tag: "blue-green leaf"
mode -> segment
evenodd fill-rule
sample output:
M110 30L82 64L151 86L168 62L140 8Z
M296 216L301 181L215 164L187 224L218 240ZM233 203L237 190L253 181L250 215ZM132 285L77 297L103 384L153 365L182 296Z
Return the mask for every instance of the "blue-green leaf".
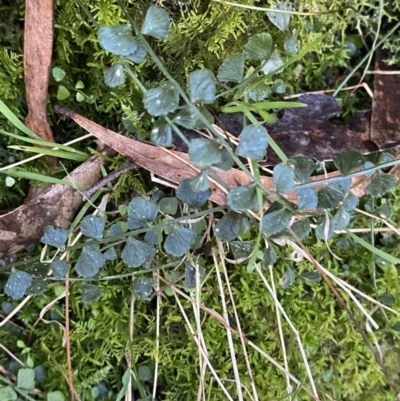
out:
M287 161L287 165L293 169L295 175L295 179L301 183L305 183L311 175L315 169L315 162L309 158L301 155L298 155L291 158Z
M343 175L347 175L356 168L361 166L364 162L363 156L358 152L354 150L348 150L335 157L334 156L333 161L335 165L341 173Z
M189 147L188 153L191 161L198 166L204 167L221 162L221 155L218 143L214 140L206 139L198 138L200 139L194 139L190 142Z
M213 103L215 99L216 87L216 81L214 76L212 72L206 69L201 70L197 70L189 74L188 88L188 92L190 96L192 103L203 103L208 104Z
M174 228L173 228L167 237L164 243L164 247L167 253L175 257L179 257L185 254L186 251L189 250L191 244L193 244L196 236L194 231L190 229L183 227L179 226Z
M285 208L280 208L282 209L275 210L271 212L267 211L262 220L262 232L268 236L273 235L282 231L288 227L292 218L293 214L289 210Z
M17 393L15 391L11 385L6 385L8 386L0 387L0 399L4 401L15 401L19 400Z
M244 128L241 133L239 137L240 141L236 151L239 156L251 158L250 159L256 161L264 160L268 143L267 141L268 133L264 127L260 126L249 125Z
M391 162L395 160L396 159L394 155L388 151L384 151L386 152L382 152L379 154L378 161L376 164L378 165Z
M234 82L239 83L243 80L244 72L245 58L242 53L236 53L227 57L219 68L217 76L217 79L222 82Z
M34 371L33 369L26 368L22 368L18 371L17 380L17 386L22 389L27 390L32 390L35 386L35 379L34 381L35 376Z
M230 248L233 254L234 259L238 259L247 258L251 255L254 248L254 243L251 241L230 241L229 244L230 244Z
M108 51L113 54L118 55L127 56L136 52L138 46L138 42L133 38L132 33L132 29L130 24L124 24L126 25L109 26L105 26L99 29L98 39L100 44L106 51Z
M292 33L287 33L286 38L285 36L284 47L285 53L292 56L293 55L297 54L299 49L298 48L298 43L297 36Z
M263 63L261 70L266 75L271 73L275 71L279 68L284 64L284 60L280 57L278 50L274 50L271 55L267 62Z
M295 276L293 270L289 267L288 269L287 267L285 274L281 278L279 281L280 286L284 289L286 289L290 287L294 282L295 280Z
M201 130L210 127L213 123L214 125L214 118L212 114L210 112L205 105L201 104L201 105L197 107L199 112L200 112L207 122L207 124L203 122L200 118L196 121L194 129L195 128Z
M230 211L225 214L215 226L214 231L215 236L222 241L231 241L237 237L248 231L250 227L249 221L244 215Z
M220 152L221 161L218 163L214 164L214 166L221 169L225 171L227 171L231 169L234 163L234 161L230 154L228 150L224 148Z
M102 287L94 285L87 283L84 282L82 286L82 300L83 304L88 304L95 301L99 300L104 291Z
M25 272L29 274L34 278L36 278L45 279L47 276L49 271L49 267L47 264L43 264L38 261L39 262L33 262L29 267L25 269Z
M204 169L189 181L192 188L195 192L206 191L210 189L210 185L206 169Z
M135 230L143 227L144 226L143 222L137 219L130 217L128 217L127 223L127 227L131 230Z
M138 376L141 381L151 381L153 378L154 377L150 368L146 365L142 365L138 367Z
M186 261L188 262L185 262L185 283L188 288L195 288L196 286L196 267L190 261ZM200 266L198 266L199 272L199 277L201 281L203 277L204 277L206 272L204 268Z
M334 232L336 228L336 224L330 219L326 217L321 221L321 223L315 228L315 232L316 236L325 241L329 240L330 239L334 236Z
M65 401L65 397L61 391L55 391L53 392L49 392L47 395L47 401Z
M186 179L181 182L176 192L177 197L183 202L188 204L191 208L198 208L206 203L211 194L211 190L196 192L193 189L190 184L190 179Z
M300 277L304 280L313 283L319 282L322 279L320 273L316 271L311 271L313 272L305 272L300 274Z
M318 204L318 197L316 192L314 188L308 187L306 188L298 189L297 192L297 196L298 206L299 210L310 210L316 208Z
M117 259L117 255L114 247L109 247L104 253L105 258L110 261L116 260Z
M9 314L15 309L16 305L14 305L14 303L6 301L3 301L1 304L1 308L2 312L8 315Z
M195 128L197 121L198 123L197 113L192 108L190 105L185 105L185 106L181 108L178 114L173 118L173 122L184 127L188 129L192 129Z
M271 265L272 267L276 262L276 255L274 251L270 245L267 250L264 253L263 260L263 264L265 268L266 268Z
M54 277L57 279L63 279L68 271L68 265L65 261L61 260L57 257L52 261L51 266L51 267Z
M55 228L50 226L46 226L44 230L44 234L41 239L41 242L48 245L56 247L61 251L65 251L65 243L68 237L68 230L67 230L63 228Z
M150 245L157 245L158 243L158 232L156 229L152 229L148 231L147 231L144 238L144 242Z
M15 300L22 298L25 294L27 289L31 284L32 280L32 276L26 273L27 272L20 271L12 267L11 272L4 289L5 294L9 295Z
M160 189L156 187L152 190L152 192L150 200L155 203L158 203L161 199L165 197L165 193Z
M147 11L143 25L141 29L142 34L151 36L159 40L167 38L169 33L170 25L170 19L168 14L166 10L160 7L154 6L150 6Z
M370 184L366 187L365 193L375 198L380 198L385 194L395 185L396 181L396 177L392 175L382 173L373 178Z
M285 164L281 164L276 165L273 170L273 180L275 189L278 193L287 194L291 193L294 189L294 172L290 167Z
M152 247L148 244L144 242L139 241L133 238L128 238L125 247L121 253L121 257L124 262L130 267L134 268L139 267L144 264L146 258L152 251Z
M35 374L35 384L36 386L43 381L46 377L46 371L43 365L37 365L39 366L35 366L34 370Z
M299 239L302 239L306 237L311 231L311 227L308 218L304 218L296 222L290 227Z
M207 121L208 125L204 124L198 117L198 113L193 108L193 106L189 105L185 105L174 118L173 121L177 124L182 126L188 129L203 129L213 124L214 123L214 119L211 113L207 109L203 104L198 108L198 112L200 112Z
M363 163L360 168L361 170L365 170L373 168L376 165L370 161L367 161ZM374 174L374 171L369 171L371 172L366 173L366 177L369 177Z
M374 214L380 217L385 219L389 219L391 217L392 211L391 207L390 206L386 204L383 204L374 210Z
M272 43L272 39L270 34L266 33L262 33L253 35L245 45L245 55L247 59L263 60L268 60L271 55Z
M337 181L333 184L331 185L339 187L342 192L343 192L344 196L346 192L350 189L352 180L349 176L348 178L344 178L340 180Z
M122 121L122 123L125 129L131 133L135 134L136 132L137 134L137 129L135 125L134 121L133 121L128 118L124 118L123 116Z
M284 1L276 4L275 9L278 11L269 11L268 10L267 15L269 19L279 30L283 31L283 32L287 30L289 25L290 21L291 14L278 12L280 11L278 10L287 11L291 11L292 9L292 5L290 2Z
M98 240L102 239L105 226L105 220L103 217L91 215L87 215L89 216L84 217L81 222L81 233L87 236Z
M29 295L40 295L44 293L47 289L48 288L48 284L47 281L40 279L33 279L30 286L26 289L26 294Z
M121 64L117 64L113 66L108 68L104 73L104 81L107 86L113 88L124 84L125 82L125 75L123 66Z
M188 129L194 129L192 128L202 129L206 128L214 123L214 118L204 105L199 106L197 111L201 112L208 122L208 125L204 123L198 118L198 114L193 108L193 106L187 105L182 107L178 114L174 117L173 121L177 124Z
M145 224L152 223L155 219L158 213L159 206L155 203L149 200L142 197L134 197L130 202L127 207L128 215L133 218L138 220Z
M230 208L235 211L258 210L258 202L256 188L256 184L252 184L247 186L239 186L232 189L228 192L227 199L227 203Z
M178 201L176 197L168 197L166 198L162 198L159 202L159 206L161 211L166 214L172 216L176 214L178 206ZM186 180L186 185L187 183L190 187L190 179ZM183 202L188 203L182 199L181 199ZM176 191L179 191L179 187L178 190Z
M334 217L332 220L332 222L334 229L341 229L344 227L348 227L351 217L347 210L346 210L342 207L340 208L339 208Z
M154 116L158 116L165 115L169 113L173 112L177 109L179 101L179 95L174 85L168 82L163 82L159 87L148 90L145 95L143 101L145 107L150 114Z
M137 42L137 47L135 51L134 52L124 56L131 61L137 64L139 64L143 62L147 54L147 52L144 46L139 42Z
M160 118L156 123L153 128L151 132L151 140L156 146L165 147L170 147L172 144L172 131L170 125L163 119L165 118Z
M321 189L318 193L318 204L319 208L328 209L333 209L343 200L344 196L344 192L340 186L334 183Z
M101 267L105 264L106 260L105 256L91 245L87 245L83 247L81 254L78 259L75 265L75 269L79 275L80 275L84 278L89 278L95 276L99 271Z
M284 94L286 91L286 86L282 79L276 79L271 87L271 90L276 93L279 94ZM271 122L273 123L277 120L275 120ZM270 121L265 120L268 122Z
M156 249L153 247L151 247L151 249L149 253L147 254L144 262L142 266L147 269L150 269L152 263L155 257L156 253Z
M136 298L141 299L145 299L150 297L153 292L154 280L155 279L149 278L135 278L133 284L133 293Z
M111 226L109 230L109 236L111 237L120 235L124 233L124 231L121 225L117 223Z
M377 297L380 302L386 305L391 306L395 305L397 301L395 296L390 293L387 293L380 295Z

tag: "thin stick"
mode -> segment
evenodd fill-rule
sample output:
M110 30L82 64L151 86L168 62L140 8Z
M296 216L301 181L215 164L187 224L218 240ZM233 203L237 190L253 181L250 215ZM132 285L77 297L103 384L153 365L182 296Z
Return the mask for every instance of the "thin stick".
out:
M307 358L298 330L295 327L286 313L284 309L277 298L262 272L258 264L255 264L255 269L259 275L264 284L270 293L276 305L279 309L282 314L289 325L295 336L298 343L299 348L307 373L313 393L316 398L319 398L318 394Z
M305 253L307 255L307 259L312 263L321 275L328 286L337 299L340 304L346 312L352 322L363 339L368 348L369 348L386 379L389 386L393 389L396 394L396 396L400 396L400 393L396 383L393 379L379 354L375 350L362 327L349 308L343 298L336 289L333 285L331 281L326 274L320 267L320 265L311 254L292 229L289 228L289 232L295 239L297 243Z
M156 399L157 383L158 379L159 357L160 330L160 307L161 302L160 289L159 278L155 275L155 290L157 294L156 315L156 328L155 351L155 361L154 374L153 391L152 395L154 400Z
M0 327L1 327L7 323L25 304L29 301L32 296L33 295L29 295L5 318L4 318L2 322L0 322Z
M196 298L196 302L192 305L196 323L197 329L196 333L199 340L200 345L206 350L206 346L204 338L202 331L202 325L200 319L200 299L201 289L200 287L201 283L198 264L196 263L195 267L196 269L196 292L195 294ZM199 368L200 372L198 397L203 394L203 399L205 399L205 385L204 387L205 380L206 364L203 358L201 353L201 349L199 347ZM208 351L207 354L208 357Z
M88 200L95 192L106 185L110 182L124 173L133 169L137 167L133 162L130 161L118 169L112 172L106 176L101 179L91 187L88 189L84 191L82 191L82 195L84 200Z
M283 357L284 361L284 365L286 370L289 371L289 366L288 364L286 348L284 335L282 327L281 315L278 307L275 303L275 308L276 316L278 327L280 342L281 344ZM276 291L273 272L272 265L269 265L268 267L270 275L271 285L273 293L275 297L277 296ZM288 376L284 376L286 377L288 395L292 394L293 388L290 381L290 380Z
M71 401L75 401L75 391L73 381L73 375L71 354L70 337L70 332L69 309L69 271L66 272L65 279L65 328L64 333L66 345L67 362L68 378L68 385L69 385ZM67 261L69 261L69 255L70 257L69 251L66 256ZM70 245L71 239L71 235L69 238L68 245Z
M371 89L368 85L368 84L364 82L356 85L341 88L341 91L347 91L354 90L360 88L364 88L370 97L373 98L373 93ZM335 89L327 89L325 90L313 91L300 93L286 96L285 95L284 99L288 99L297 98L305 94L322 94L334 92L337 90Z
M135 306L135 298L132 289L130 304L129 330L130 345L131 344L133 343L134 324ZM128 401L132 401L132 374L130 374L129 377L129 382L126 393L125 394L125 400ZM131 373L132 373L132 361L131 346L129 346L126 351L125 355L127 362L128 367ZM132 279L132 283L133 285L134 278L133 276Z
M234 299L232 290L230 284L225 262L226 259L222 243L221 241L217 239L217 243L222 267L223 269L225 280L229 295L235 318L236 323L238 330L238 335L241 342L243 352L248 373L253 394L253 399L258 401L258 395L249 359L243 333L241 326Z
M398 75L400 74L400 70L386 71L378 70L374 70L372 71L366 71L366 74L386 75Z
M300 15L305 16L309 16L328 15L340 12L342 9L333 10L329 11L311 12L304 12L296 11L282 10L275 8L269 8L253 6L222 0L212 0L212 1L223 4L229 5L235 7L243 8L251 10L267 12L272 12L286 14ZM347 7L350 8L352 7Z
M308 388L303 385L302 382L295 377L283 367L273 358L244 336L243 337L244 341L257 351L266 359L282 372L290 377L291 380L303 389L316 401L320 401L320 399L315 397ZM238 332L225 322L225 320L217 313L215 311L208 308L205 305L201 304L200 307L203 310L209 315L211 316L225 327L226 327L234 334L238 335ZM176 298L175 292L188 301L193 303L195 301L186 294L180 290L172 283L168 281L161 276L159 276L161 281L168 285L174 292Z
M212 374L222 390L230 401L233 401L229 393L221 381L210 362L205 351L202 347L200 342L195 333L185 312L183 307L178 297L176 292L181 292L176 290L178 289L174 286L171 286L171 289L173 289L175 298L177 302L180 309L181 313L185 320L190 332L191 332L192 336L198 347L204 359ZM164 281L162 277L160 275L160 280ZM192 303L194 303L192 299Z
M380 217L369 213L360 209L356 208L355 207L355 211L356 211L369 217L373 219L377 220L381 222L391 229L391 231L395 232L396 234L400 236L400 231L386 220Z
M237 365L237 361L232 338L232 334L227 328L226 331L227 337L232 363L232 367L234 375L237 391L237 396L238 400L243 401L243 395L241 385L240 377ZM229 320L226 304L223 286L219 269L219 265L215 250L213 248L212 252L217 278L220 291L220 295L223 312L223 317L227 324L230 325ZM221 258L221 251L220 253L221 263L223 263L223 258Z
M25 367L26 365L20 360L10 351L4 346L0 343L0 348L2 348L6 353L10 355L11 359L12 358L20 364L20 365Z

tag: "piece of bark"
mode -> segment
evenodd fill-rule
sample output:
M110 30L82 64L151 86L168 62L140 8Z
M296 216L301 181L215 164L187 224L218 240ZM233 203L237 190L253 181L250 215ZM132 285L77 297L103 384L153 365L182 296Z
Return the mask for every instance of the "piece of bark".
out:
M56 112L67 115L82 127L122 155L130 157L136 165L145 169L161 177L178 184L185 179L192 178L202 169L192 164L187 154L182 152L172 151L140 142L126 137L105 128L66 108L57 106L55 107ZM229 189L238 186L249 185L253 180L241 170L233 168L227 171L222 170L217 168L213 168ZM226 205L226 190L215 182L211 176L209 176L212 193L209 199L218 204ZM274 190L273 178L269 177L261 177L262 184L270 191ZM323 180L324 178L338 176L338 171L327 175L315 176L310 178L310 181L314 181ZM294 192L284 197L293 203L297 203L297 194ZM363 177L355 177L352 182L352 185L356 185ZM325 184L319 184L314 187L318 192Z
M26 246L35 242L42 237L45 226L52 226L68 228L77 211L78 211L83 202L82 196L78 190L73 187L61 185L54 185L39 196L10 212L0 216L0 258L17 252L21 250ZM100 165L105 164L105 159L98 156L93 156L72 172L65 180L87 185L89 187L95 184L101 177ZM116 153L111 149L107 148L102 152L109 157Z
M341 114L342 109L335 99L327 95L305 94L299 97L298 101L307 104L307 107L286 109L282 118L272 125L264 125L267 129L269 134L277 143L288 158L300 154L322 161L330 160L347 150L352 149L364 154L380 150L370 140L370 111L358 111L346 126L332 123L330 119ZM239 136L243 126L243 115L239 113L219 115L223 127L234 136ZM281 161L271 147L268 147L265 165L275 165Z
M371 140L375 142L381 150L390 147L400 145L400 110L399 106L400 92L400 76L396 74L391 75L375 74L374 83L374 92L372 109L371 130ZM375 51L375 70L380 71L390 71L394 69L398 70L400 66L388 66L383 62L388 56L388 52L380 48Z
M53 46L53 37L54 9L53 0L26 0L25 5L24 46L24 66L25 88L28 113L25 119L26 126L44 140L54 142L54 138L53 133L47 118L47 98ZM47 188L31 186L28 193L25 203L39 196ZM57 158L50 156L45 156L44 158L50 170L56 166Z
M24 72L26 97L28 113L25 119L25 125L44 140L54 142L53 133L47 118L47 99L50 69L51 65L53 42L53 33L54 11L53 0L27 0L25 3L26 7L25 12L24 41ZM48 164L52 166L56 165L56 158L47 155L45 159Z

